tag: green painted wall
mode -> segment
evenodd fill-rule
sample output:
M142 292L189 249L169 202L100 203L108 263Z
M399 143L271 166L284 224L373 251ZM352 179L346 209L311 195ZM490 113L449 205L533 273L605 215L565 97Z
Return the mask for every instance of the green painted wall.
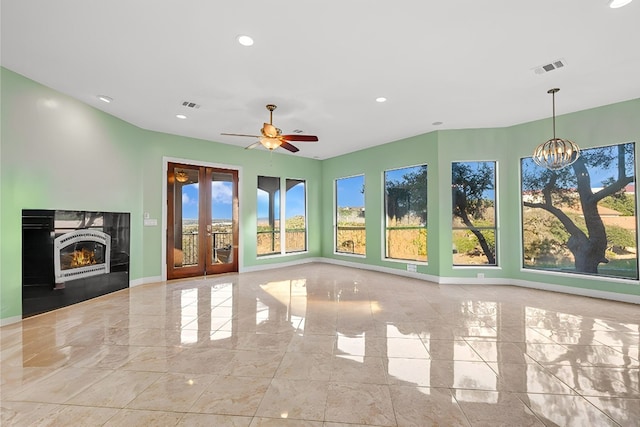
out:
M506 128L439 131L413 137L322 161L257 150L251 151L219 143L143 130L1 67L0 210L0 320L21 315L21 210L29 208L128 211L132 217L131 280L159 277L162 271L162 227L142 227L143 212L161 221L163 204L164 158L175 158L240 168L240 225L243 268L250 268L320 256L370 266L406 270L406 264L383 260L383 170L427 163L429 173L428 264L418 266L418 272L439 277L474 277L481 271L486 277L555 284L636 295L640 295L640 285L605 280L555 276L520 270L520 217L519 158L530 155L534 146L550 137L551 121L547 119ZM451 249L451 202L450 181L451 161L494 160L498 162L499 268L453 268ZM258 174L307 180L309 252L304 255L256 259L256 184ZM583 148L631 141L640 142L640 98L612 105L561 116L557 122L557 135L572 138ZM366 258L333 254L333 187L335 179L364 173L368 247Z
M530 157L534 147L552 136L551 118L505 128L438 131L390 143L323 161L322 256L336 260L407 271L406 262L391 262L383 259L382 225L384 220L384 212L382 200L384 170L427 163L429 177L428 238L428 265L418 265L418 272L445 278L476 278L478 273L483 273L486 277L567 286L634 295L640 295L640 286L635 282L571 275L562 276L521 270L520 189L519 163L521 157ZM498 211L498 267L452 267L451 163L458 161L485 161L497 161ZM638 150L640 146L640 99L638 99L557 117L557 136L571 138L584 148L636 141L636 170L640 170ZM367 258L335 254L333 246L333 204L335 179L365 173L366 188L365 197L367 229Z
M162 227L143 227L143 213L147 212L161 223L163 203L163 157L178 158L196 162L235 166L241 170L240 195L241 262L244 268L321 255L320 234L321 161L260 150L247 151L240 147L143 130L1 67L1 92L0 198L0 319L21 316L21 209L75 209L131 212L131 280L159 277L162 271ZM256 184L258 175L305 179L307 183L309 253L269 259L256 259Z

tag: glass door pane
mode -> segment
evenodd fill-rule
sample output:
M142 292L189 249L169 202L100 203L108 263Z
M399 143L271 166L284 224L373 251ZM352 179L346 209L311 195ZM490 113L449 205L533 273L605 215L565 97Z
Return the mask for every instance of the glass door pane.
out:
M173 197L173 268L198 266L199 261L199 201L200 197L199 180L199 170L185 167L174 167L174 174L175 179Z
M210 238L210 244L208 252L211 264L227 264L233 262L234 221L233 220L234 181L232 173L214 172L212 173L211 186L211 215L209 224L207 225Z

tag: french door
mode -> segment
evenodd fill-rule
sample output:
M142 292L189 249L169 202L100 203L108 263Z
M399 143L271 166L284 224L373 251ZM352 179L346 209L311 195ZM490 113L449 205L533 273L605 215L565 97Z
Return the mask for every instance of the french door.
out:
M168 196L167 262L167 278L172 279L238 271L238 170L173 163L168 163Z

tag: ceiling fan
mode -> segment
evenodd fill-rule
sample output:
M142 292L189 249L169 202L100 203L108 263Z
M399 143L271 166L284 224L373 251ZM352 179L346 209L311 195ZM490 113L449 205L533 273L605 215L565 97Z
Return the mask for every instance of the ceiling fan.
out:
M272 151L277 148L280 147L294 153L299 151L299 149L288 142L290 141L313 142L318 142L318 137L313 135L290 134L286 135L282 135L281 130L272 124L273 111L278 107L272 103L265 106L270 113L270 123L264 123L261 132L262 136L258 135L239 134L231 133L221 133L221 135L251 137L259 138L259 140L253 144L245 148L248 149L252 149L260 145Z

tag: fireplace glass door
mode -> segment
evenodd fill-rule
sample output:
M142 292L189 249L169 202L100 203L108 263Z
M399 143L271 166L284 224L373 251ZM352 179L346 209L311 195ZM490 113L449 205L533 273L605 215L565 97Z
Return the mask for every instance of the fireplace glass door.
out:
M237 171L200 166L169 163L168 174L168 232L167 275L169 279L238 271L238 220Z

